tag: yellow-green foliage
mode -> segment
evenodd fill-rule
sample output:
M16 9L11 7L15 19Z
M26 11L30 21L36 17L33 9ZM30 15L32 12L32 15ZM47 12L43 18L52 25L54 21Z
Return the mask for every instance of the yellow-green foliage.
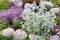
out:
M7 28L7 24L6 20L0 20L0 30Z
M53 4L56 5L57 5L57 0L52 0Z
M57 0L57 3L59 7L60 5L60 0Z
M0 0L0 11L4 10L9 8L10 6L9 0Z

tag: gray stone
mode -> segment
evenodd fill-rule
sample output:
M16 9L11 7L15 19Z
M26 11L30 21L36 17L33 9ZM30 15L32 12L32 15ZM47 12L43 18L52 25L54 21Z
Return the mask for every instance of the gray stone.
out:
M54 36L50 36L48 40L60 40L59 36L57 35L52 35Z

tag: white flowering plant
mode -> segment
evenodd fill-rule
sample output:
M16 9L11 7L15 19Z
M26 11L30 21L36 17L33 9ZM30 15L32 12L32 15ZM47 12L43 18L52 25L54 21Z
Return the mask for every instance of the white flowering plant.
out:
M43 39L42 40L46 40L45 39L46 35L47 37L52 33L50 31L56 24L54 19L56 18L55 13L51 13L48 11L47 10L45 6L40 2L38 7L35 2L35 0L33 4L26 3L25 6L25 8L23 12L22 16L25 21L23 25L22 23L22 29L23 29L29 33L30 34L34 35L38 35ZM34 39L35 39L35 38L34 37ZM39 39L40 40L42 39Z

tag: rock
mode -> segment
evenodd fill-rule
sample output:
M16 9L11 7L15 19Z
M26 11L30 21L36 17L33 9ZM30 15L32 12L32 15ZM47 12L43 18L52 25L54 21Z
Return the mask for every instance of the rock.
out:
M22 6L26 4L24 3L33 3L35 1L33 0L10 0L10 3L12 3L16 5L17 6ZM38 5L40 1L41 0L36 0L36 4Z
M59 14L60 12L60 8L54 8L50 9L50 12L54 12L55 14Z
M9 0L9 2L15 4L15 5L20 7L23 6L22 0Z
M9 37L13 36L14 32L15 32L14 29L10 28L7 28L3 30L2 29L1 34L4 36Z
M14 40L21 40L26 37L27 37L27 33L24 31L20 29L16 30L16 32L14 34Z
M42 40L40 36L36 35L29 35L29 39L32 40L38 40L36 39L41 40Z
M32 2L36 1L36 4L39 5L40 1L41 0L11 0L9 1L17 6L23 6L27 3L34 3ZM48 6L53 7L55 6L51 3L52 2L47 1L42 1L42 5L43 3L46 7L50 7Z
M55 29L55 32L58 32L60 29Z
M60 31L58 31L57 34L58 35L60 36Z
M48 40L59 40L60 39L59 36L55 35L51 36L50 36Z
M49 7L53 8L54 7L53 3L52 3L48 1L44 1L40 2L44 5L46 6L44 7Z

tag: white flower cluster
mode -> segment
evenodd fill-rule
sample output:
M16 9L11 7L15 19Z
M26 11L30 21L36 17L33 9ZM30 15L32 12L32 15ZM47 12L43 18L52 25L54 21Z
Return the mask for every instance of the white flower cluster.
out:
M43 36L48 35L49 35L50 31L54 26L55 25L56 25L54 18L56 18L55 13L51 13L48 11L46 11L46 9L44 5L40 2L40 5L38 7L35 2L35 0L33 4L28 4L30 3L25 4L25 8L23 12L22 16L25 21L23 25L22 23L22 29L26 30L28 33L33 34L31 33L35 34L35 33L40 35L41 36L45 37Z

